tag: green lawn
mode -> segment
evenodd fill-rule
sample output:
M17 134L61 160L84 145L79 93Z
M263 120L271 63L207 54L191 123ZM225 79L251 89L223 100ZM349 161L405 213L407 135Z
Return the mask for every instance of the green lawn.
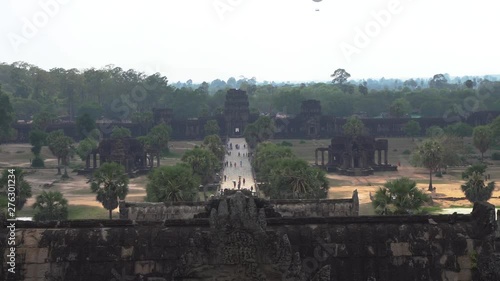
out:
M108 219L109 217L109 211L101 207L82 205L69 205L68 210L69 214L68 215L68 219ZM113 217L114 219L118 219L119 218L119 214L114 209L113 213Z
M108 211L102 207L91 206L83 205L68 205L68 219L108 219L109 215ZM22 210L18 211L16 215L19 217L33 217L35 212L33 208L29 206L25 206ZM118 220L119 216L117 209L113 211L113 218Z

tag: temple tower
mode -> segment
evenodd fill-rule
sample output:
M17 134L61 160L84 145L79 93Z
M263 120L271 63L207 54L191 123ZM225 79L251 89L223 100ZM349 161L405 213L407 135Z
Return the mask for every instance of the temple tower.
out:
M227 91L224 109L224 115L226 126L226 132L229 137L242 137L246 126L248 122L250 112L249 107L248 95L247 95L246 91L234 89L231 89Z

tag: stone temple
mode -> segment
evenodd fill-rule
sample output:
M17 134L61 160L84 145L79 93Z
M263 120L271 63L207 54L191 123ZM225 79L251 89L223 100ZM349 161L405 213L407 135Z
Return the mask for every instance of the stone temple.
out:
M376 139L373 137L367 136L347 137L343 136L341 137L335 137L331 139L331 144L326 148L317 148L315 151L315 164L323 168L328 171L337 172L344 175L357 176L364 176L373 174L374 171L397 171L397 166L388 163L388 139ZM321 153L321 162L319 163L318 154ZM325 153L327 154L326 160Z

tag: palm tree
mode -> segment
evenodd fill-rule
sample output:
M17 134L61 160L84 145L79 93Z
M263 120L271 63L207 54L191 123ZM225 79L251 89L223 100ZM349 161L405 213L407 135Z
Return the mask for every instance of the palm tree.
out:
M166 202L193 201L198 193L198 189L200 182L198 176L193 176L191 168L186 164L178 164L174 166L164 166L154 169L148 176L148 181L146 189L147 195L147 201L154 202Z
M474 145L481 153L481 161L483 161L484 157L484 153L488 150L490 146L493 142L493 134L492 130L490 126L478 126L474 128L473 133L473 141Z
M24 179L25 172L20 168L16 167L11 167L13 168L6 169L2 172L2 176L0 178L0 197L2 192L6 192L9 184L9 180L15 179L15 184L17 187L15 190L15 206L17 210L21 210L24 206L28 198L32 197L32 188L30 184Z
M493 181L489 182L486 186L484 179L484 175L482 173L474 171L468 178L468 181L464 184L460 186L465 195L468 200L472 203L484 201L488 201L491 197L494 189L495 189L495 182Z
M430 197L417 188L416 183L408 178L404 177L384 183L384 188L381 188L376 192L372 203L375 208L375 212L382 215L405 214L412 214L418 212L418 209L425 203L430 201Z
M67 201L60 192L49 192L43 191L38 197L37 195L36 201L33 205L33 208L38 210L34 216L34 221L57 220L62 220L67 219L68 215L68 203Z
M328 181L326 180L325 173L319 169L312 167L305 161L301 159L283 159L273 162L274 166L271 170L269 178L270 178L269 186L264 188L267 194L272 197L284 199L291 198L325 198L328 187Z
M416 152L413 160L418 163L429 169L429 185L428 190L433 192L432 179L432 174L439 166L442 162L443 156L443 150L442 146L438 140L428 139L424 143L417 147Z
M220 160L209 150L203 149L197 147L193 149L186 152L181 159L184 162L188 164L192 168L193 174L199 176L203 185L210 183L213 179L216 173L220 170L221 166Z
M128 187L129 179L123 166L117 163L111 162L109 163L104 163L94 174L90 185L92 192L97 193L96 200L102 203L103 207L109 211L109 218L112 219L112 210L118 207L118 199L124 200L128 192Z

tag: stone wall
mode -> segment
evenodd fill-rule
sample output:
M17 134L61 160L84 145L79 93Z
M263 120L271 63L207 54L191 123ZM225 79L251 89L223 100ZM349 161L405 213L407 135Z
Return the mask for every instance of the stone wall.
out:
M190 202L168 203L125 202L121 201L119 206L120 208L120 218L123 219L137 220L156 221L162 221L168 219L192 219L197 214L205 212L206 207L204 202Z
M359 216L359 202L357 190L355 190L351 199L331 199L309 200L271 200L270 202L273 206L275 211L279 213L284 217L322 217L345 216Z
M17 222L17 274L0 280L70 280L74 281L127 280L292 280L296 281L361 280L478 280L499 280L498 264L493 257L495 232L498 227L494 215L494 207L488 204L477 204L472 215L361 217L266 218L265 210L258 207L254 199L238 195L219 202L216 208L212 208L209 218L158 222L122 220L110 221L69 221L38 223L30 222ZM6 263L2 260L2 278L6 273ZM1 240L4 244L6 232L3 227ZM482 267L483 273L476 273ZM6 246L2 243L2 253Z
M268 209L268 214L277 212L284 217L319 217L342 216L358 216L359 212L359 202L357 190L355 190L351 199L332 199L310 200L272 200L268 202L263 200L257 199L257 205L261 208ZM120 202L120 218L134 220L161 221L168 219L191 219L196 217L197 215L205 213L207 218L213 203L194 202L156 203L128 202Z

